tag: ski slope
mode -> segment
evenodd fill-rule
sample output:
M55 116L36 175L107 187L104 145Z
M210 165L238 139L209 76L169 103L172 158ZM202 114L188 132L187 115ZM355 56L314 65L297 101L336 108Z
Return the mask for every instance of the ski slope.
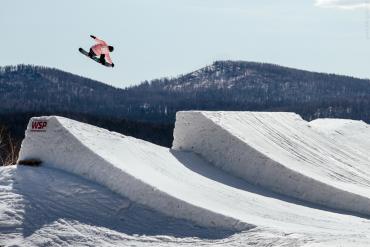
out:
M255 185L259 185L281 194L335 209L344 210L370 216L370 170L369 153L361 155L337 141L327 137L312 129L309 124L296 114L292 113L244 112L177 112L173 149L179 150L192 151L201 155L211 163L220 168ZM363 145L366 150L366 136L362 137L358 136L358 145Z
M199 231L209 230L206 235L217 231L220 245L241 246L248 246L248 241L257 246L263 246L274 243L273 238L282 245L324 244L326 246L347 243L356 245L370 242L370 219L345 214L312 204L296 200L289 196L277 194L263 188L257 184L253 185L226 173L220 169L211 165L196 154L161 147L147 142L61 117L49 117L31 118L21 148L19 160L40 158L43 162L41 167L28 169L50 169L52 173L63 170L98 184L117 193L118 198L109 199L112 204L123 204L124 209L128 199L130 204L138 205L170 222L176 222L180 225L190 225L190 229L196 229L199 225ZM190 237L192 246L201 233L191 230L188 236L181 236L168 245L187 245ZM33 131L32 122L41 120L48 122L47 127L42 131ZM25 227L6 226L0 216L0 231L14 232ZM100 206L101 202L96 194L82 205ZM77 230L85 227L81 219L88 218L87 223L92 219L82 213L75 222ZM0 210L8 212L17 212L12 202L4 205L0 204ZM14 189L16 183L11 182L3 187L15 194L28 188ZM179 148L179 125L176 124L174 148ZM54 217L58 220L66 220L65 214L69 214L67 210ZM204 125L204 130L217 134L212 125ZM196 245L216 244L202 238ZM134 241L147 241L147 237L134 237ZM44 233L44 226L30 236ZM7 175L16 181L19 173L12 174ZM197 138L212 138L199 132ZM303 188L299 181L295 181L295 188ZM23 235L19 241L24 242L30 237ZM164 235L173 237L173 232L165 231ZM183 134L187 131L186 126L182 126ZM210 144L204 140L204 149ZM182 138L182 145L186 144L186 138ZM42 186L39 186L39 193L43 193ZM202 119L193 119L203 124ZM71 240L66 237L61 243ZM117 232L122 233L120 229L112 229ZM0 235L0 240L8 238ZM81 187L77 186L75 190L79 191ZM188 232L185 227L181 232ZM113 217L108 209L107 214ZM101 216L97 215L96 223ZM103 232L100 241L105 237ZM10 193L2 193L7 197ZM115 224L109 223L108 228ZM218 139L222 142L228 139ZM46 207L48 200L44 200ZM226 153L228 149L221 150ZM119 198L124 198L122 203ZM93 209L87 210L93 213Z

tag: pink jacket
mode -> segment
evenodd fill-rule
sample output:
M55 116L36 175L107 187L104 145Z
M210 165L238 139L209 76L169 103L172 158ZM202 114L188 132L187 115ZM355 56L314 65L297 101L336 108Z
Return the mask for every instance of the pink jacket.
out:
M91 47L91 48L96 55L99 56L102 54L106 55L105 56L105 58L108 63L112 64L112 61L109 54L109 50L108 45L105 41L101 40L100 39L96 37L95 40L97 43L97 44Z

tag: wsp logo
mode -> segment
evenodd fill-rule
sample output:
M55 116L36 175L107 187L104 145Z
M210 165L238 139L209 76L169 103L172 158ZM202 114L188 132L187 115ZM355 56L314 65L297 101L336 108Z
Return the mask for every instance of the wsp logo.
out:
M36 120L32 121L32 126L31 131L46 131L47 125L47 121L45 120Z

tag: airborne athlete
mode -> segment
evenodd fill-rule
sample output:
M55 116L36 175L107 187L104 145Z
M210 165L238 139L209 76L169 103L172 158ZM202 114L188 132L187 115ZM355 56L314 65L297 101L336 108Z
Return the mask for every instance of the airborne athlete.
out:
M112 61L110 57L110 52L113 52L114 48L106 43L106 42L96 37L96 36L91 35L89 36L95 40L97 44L96 44L90 48L89 52L87 52L81 48L79 48L79 51L83 54L89 57L97 62L102 64L108 67L114 67L114 63Z

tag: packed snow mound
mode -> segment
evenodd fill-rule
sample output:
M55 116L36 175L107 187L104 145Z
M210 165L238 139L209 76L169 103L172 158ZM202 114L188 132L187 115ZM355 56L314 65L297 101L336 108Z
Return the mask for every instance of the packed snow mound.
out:
M211 165L193 153L177 151L155 145L147 142L68 119L54 116L48 117L32 118L29 123L20 153L20 160L39 159L43 162L41 167L35 169L55 168L76 174L106 187L134 203L171 217L182 219L202 226L235 232L242 230L249 232L259 229L268 234L272 231L291 233L352 238L354 228L356 237L361 236L365 238L370 230L370 221L366 219L333 212L280 195L273 193L234 177Z
M299 115L292 113L246 112L218 112L191 111L177 113L174 135L173 149L196 152L216 166L255 185L260 185L278 193L328 207L363 214L370 215L370 170L369 157L360 156L352 150L310 128L309 123L303 120Z
M202 226L218 227L239 230L248 229L255 226L242 222L236 217L232 217L227 204L223 202L222 198L214 198L221 201L217 206L216 210L209 210L207 202L212 192L212 188L198 189L196 184L190 183L189 172L169 149L143 141L65 118L52 116L50 117L32 118L29 122L24 140L23 140L19 156L19 160L39 159L47 166L64 170L97 182L130 199L170 216L190 220ZM195 155L190 154L185 157L190 161L196 163L204 162Z
M336 141L351 148L360 155L369 157L370 145L370 125L362 121L346 119L317 119L310 122L309 125L314 129L327 137L332 138Z

